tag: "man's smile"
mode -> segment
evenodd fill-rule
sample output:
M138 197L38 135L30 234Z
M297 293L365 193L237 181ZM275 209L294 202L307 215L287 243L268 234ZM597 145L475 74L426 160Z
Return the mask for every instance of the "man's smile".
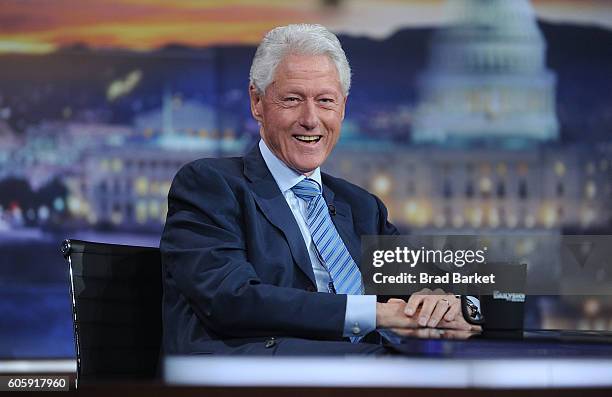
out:
M301 142L310 143L317 143L322 137L322 135L293 135L293 137Z

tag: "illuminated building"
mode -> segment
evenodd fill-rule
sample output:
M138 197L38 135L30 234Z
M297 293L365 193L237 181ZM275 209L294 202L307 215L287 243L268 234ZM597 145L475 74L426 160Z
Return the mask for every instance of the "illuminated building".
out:
M159 233L165 221L167 210L167 196L173 177L182 165L198 158L238 155L244 152L247 140L235 138L232 130L219 133L215 128L214 112L209 108L196 102L183 102L165 92L162 109L143 114L136 119L135 125L138 132L121 145L109 147L104 150L92 149L85 155L85 171L83 179L85 200L90 204L91 208L87 214L83 214L89 223L104 227Z
M528 0L485 0L449 1L453 22L448 26L437 30L431 45L430 61L427 68L420 78L421 100L416 113L412 137L415 143L437 143L460 146L476 143L491 143L496 146L514 147L554 140L558 138L558 123L555 110L555 75L545 67L546 46Z

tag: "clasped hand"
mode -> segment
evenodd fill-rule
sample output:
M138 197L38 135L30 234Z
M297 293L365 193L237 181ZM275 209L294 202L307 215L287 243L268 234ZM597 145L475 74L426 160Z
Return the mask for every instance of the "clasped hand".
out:
M481 331L480 327L469 324L463 317L461 310L461 302L459 298L440 289L433 290L425 289L411 295L407 302L401 299L391 299L385 303L377 303L376 318L378 328L388 328L396 330L402 330L420 328L439 328L470 331Z

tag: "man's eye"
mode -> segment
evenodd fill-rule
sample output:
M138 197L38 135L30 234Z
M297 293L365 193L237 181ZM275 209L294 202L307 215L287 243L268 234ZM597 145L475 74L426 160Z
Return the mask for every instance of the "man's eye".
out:
M335 102L334 99L330 98L322 98L318 100L322 103L328 104L331 104Z
M283 100L286 102L295 102L299 101L299 98L295 97L287 97Z

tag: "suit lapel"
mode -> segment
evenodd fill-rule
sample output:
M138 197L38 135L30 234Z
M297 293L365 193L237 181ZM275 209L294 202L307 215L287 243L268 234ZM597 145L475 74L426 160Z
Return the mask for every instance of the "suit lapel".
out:
M249 181L255 201L268 221L280 230L283 234L289 246L294 260L298 266L307 276L315 286L316 282L312 266L304 240L300 230L290 209L283 195L267 167L257 145L247 153L244 159L244 173Z

